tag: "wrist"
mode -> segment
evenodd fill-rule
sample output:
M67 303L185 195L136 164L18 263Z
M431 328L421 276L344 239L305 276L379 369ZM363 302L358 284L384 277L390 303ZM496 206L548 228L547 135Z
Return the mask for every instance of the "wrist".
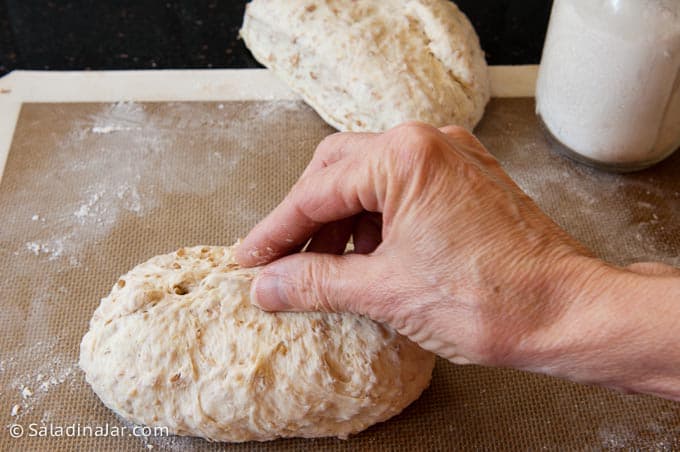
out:
M565 259L555 271L540 276L542 278L541 286L546 288L540 295L541 299L537 303L543 306L553 306L552 313L542 326L524 328L525 333L518 336L504 366L543 373L583 381L590 380L585 376L575 375L580 370L574 363L584 361L606 342L611 326L621 320L621 316L611 316L611 303L613 288L619 284L620 272L615 268L598 259L584 256L573 256Z
M553 342L565 325L575 304L588 305L588 299L596 299L611 270L604 262L568 248L561 250L557 247L549 252L512 265L513 270L506 278L506 286L511 288L503 293L504 297L487 297L494 301L484 308L486 312L479 316L480 331L484 331L482 359L478 364L529 370L544 360L546 353L552 349Z
M520 369L543 373L584 383L598 384L628 392L642 392L676 399L680 398L680 376L678 370L680 354L675 333L680 325L678 299L678 278L643 275L609 265L599 260L581 257L570 261L568 269L554 284L551 302L563 307L553 321L523 337L517 343L506 365Z

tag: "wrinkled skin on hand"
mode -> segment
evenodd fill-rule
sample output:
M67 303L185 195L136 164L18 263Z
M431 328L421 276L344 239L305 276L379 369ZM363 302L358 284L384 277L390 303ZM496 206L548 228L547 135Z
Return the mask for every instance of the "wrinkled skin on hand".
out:
M382 134L334 134L320 143L311 162L283 202L245 237L236 257L245 266L268 264L253 283L253 300L265 310L315 310L356 312L390 325L425 348L458 363L511 365L518 345L536 331L556 323L574 296L564 296L565 287L585 287L590 278L597 278L601 265L590 265L586 275L581 270L583 261L593 262L588 251L557 226L516 185L473 135L458 127L435 128L419 123L407 123ZM342 255L350 235L354 242L354 252ZM298 252L311 239L305 253Z

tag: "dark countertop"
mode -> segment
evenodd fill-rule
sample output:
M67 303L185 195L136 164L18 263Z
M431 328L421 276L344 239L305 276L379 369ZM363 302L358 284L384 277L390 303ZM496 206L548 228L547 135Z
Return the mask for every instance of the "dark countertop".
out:
M260 67L237 37L246 0L176 0L172 1L124 0L113 2L90 0L63 1L57 0L5 0L0 3L0 75L15 69L87 70L171 68L237 68ZM458 5L469 17L476 28L490 64L533 64L539 61L552 0L457 0Z

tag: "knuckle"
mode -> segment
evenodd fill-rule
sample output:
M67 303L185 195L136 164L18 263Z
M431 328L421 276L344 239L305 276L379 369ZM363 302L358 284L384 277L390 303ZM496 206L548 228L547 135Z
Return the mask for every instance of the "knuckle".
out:
M429 129L436 130L434 127L424 122L416 120L408 120L396 126L393 130L404 129L421 129L425 130Z
M414 121L407 121L391 130L402 138L414 143L429 142L434 139L439 135L439 131L434 127L422 122Z
M451 136L464 138L465 139L469 139L473 137L473 136L468 130L461 126L457 125L449 125L442 128L441 131Z
M337 155L338 151L345 147L348 139L352 136L352 133L346 132L337 132L324 137L318 145L314 153L314 157L323 161L324 161L330 158L332 159L334 155Z
M402 125L395 129L395 145L390 148L396 151L395 157L399 163L405 165L405 167L410 168L432 160L441 153L446 143L438 129L423 123L410 122Z
M318 145L315 152L317 154L323 153L325 149L326 150L332 147L344 134L343 132L335 132L323 138Z
M302 301L315 310L327 312L334 312L338 309L329 286L330 268L328 263L325 259L321 259L307 265L303 266L302 273L299 282L300 286L299 289L302 296L308 298Z
M475 135L463 127L453 125L451 126L447 126L441 129L453 142L454 147L460 151L474 155L483 163L493 165L496 160L488 151Z

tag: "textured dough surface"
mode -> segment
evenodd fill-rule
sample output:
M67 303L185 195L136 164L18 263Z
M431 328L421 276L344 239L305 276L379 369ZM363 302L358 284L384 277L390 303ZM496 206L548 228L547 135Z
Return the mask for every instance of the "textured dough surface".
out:
M389 328L361 316L346 314L305 313L265 313L251 304L249 297L250 282L258 269L240 269L233 257L233 247L190 247L171 254L157 256L137 266L121 278L96 310L81 344L80 363L88 382L107 407L132 422L154 426L167 426L174 434L198 436L219 441L269 440L279 437L347 436L396 415L419 396L429 383L435 357Z
M407 120L420 120L436 126L455 124L472 130L481 118L490 94L490 85L487 65L474 28L457 6L448 0L254 0L247 5L241 35L256 59L271 70L309 103L327 123L342 131L384 131Z

